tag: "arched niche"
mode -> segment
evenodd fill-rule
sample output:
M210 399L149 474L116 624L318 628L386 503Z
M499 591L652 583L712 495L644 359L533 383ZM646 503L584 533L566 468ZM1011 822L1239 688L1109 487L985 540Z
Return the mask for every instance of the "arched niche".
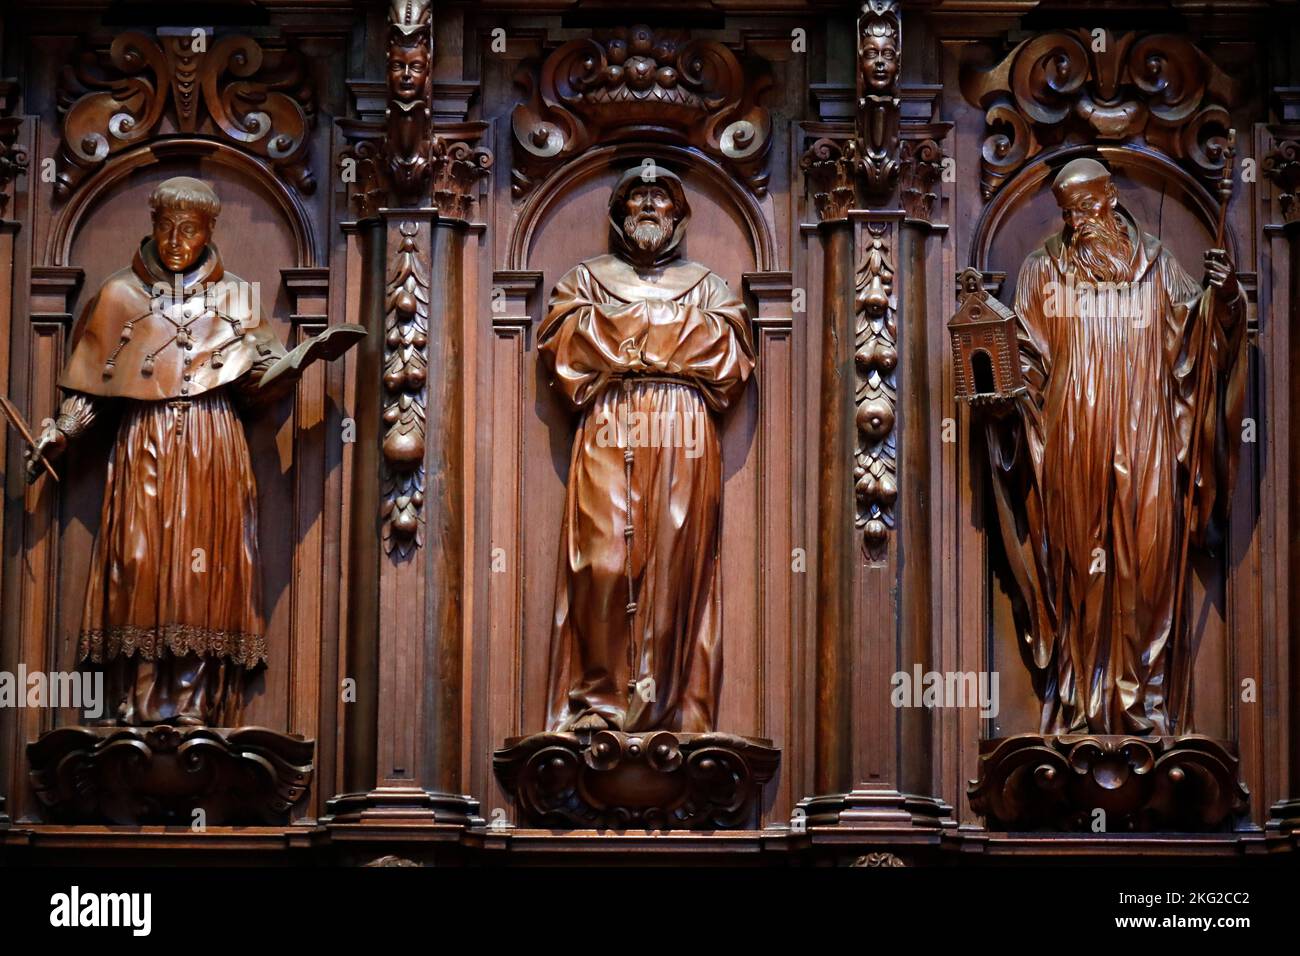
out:
M151 230L148 196L159 183L174 176L191 176L211 184L223 204L212 236L228 272L259 285L262 312L286 347L294 345L293 300L282 280L282 269L312 266L319 261L309 220L301 199L258 160L230 146L198 138L163 139L116 156L82 184L54 220L46 252L47 264L81 268L85 277L69 310L76 319L109 275L130 266L139 243ZM242 416L257 480L263 609L272 671L263 671L248 689L246 720L280 727L286 719L271 702L284 698L280 688L267 700L267 682L285 686L289 675L294 553L298 533L292 470L298 437L292 396ZM98 529L107 464L113 445L117 417L111 412L93 431L72 446L60 487L60 646L70 654L75 650L93 540Z
M664 144L630 143L599 147L583 154L545 178L516 210L502 253L508 271L538 274L534 323L544 314L556 281L581 261L610 252L607 202L614 183L628 169L650 159L679 175L691 206L691 219L680 253L715 270L740 297L744 274L775 270L775 240L762 208L749 192L715 162L690 149ZM576 417L550 385L548 370L533 348L517 369L521 398L520 447L509 478L525 519L521 537L521 576L528 584L521 596L521 730L529 733L544 727L546 682L554 608L558 548ZM720 432L723 460L722 564L729 568L755 567L760 558L754 515L759 511L757 429L765 371L761 362L743 398L722 418ZM742 578L723 592L724 642L727 646L719 724L739 733L758 732L754 711L755 689L747 678L760 651L746 636L754 634L754 593Z
M1049 185L1061 167L1073 159L1086 156L1100 160L1111 170L1122 205L1134 218L1142 231L1158 236L1190 274L1199 277L1204 250L1213 244L1219 205L1200 182L1163 154L1147 149L1124 146L1078 146L1042 154L1022 168L988 203L977 223L971 244L971 265L983 271L1007 275L1000 298L1009 303L1021 263L1051 235L1060 231L1063 220ZM1229 232L1228 244L1234 260L1238 262L1236 238Z
M1214 244L1220 205L1198 181L1165 155L1145 148L1126 146L1075 146L1044 153L1025 166L986 205L976 225L970 247L970 264L988 274L1005 276L998 298L1011 305L1019 271L1026 258L1062 228L1061 213L1049 185L1061 167L1074 158L1088 157L1100 160L1111 170L1122 208L1134 218L1140 231L1156 236L1195 280L1203 276L1203 252ZM988 654L991 669L1001 674L1001 711L996 722L999 735L1036 731L1041 711L1016 635L1010 596L1012 585L992 511L978 523L986 531L992 568ZM1194 552L1189 605L1196 640L1198 668L1213 674L1228 652L1227 592L1228 578L1223 557ZM1233 738L1229 688L1223 680L1198 680L1193 700L1196 731L1220 738ZM1229 231L1226 240L1230 253L1240 269L1237 238ZM1181 499L1170 507L1182 508ZM1238 501L1243 490L1238 482Z

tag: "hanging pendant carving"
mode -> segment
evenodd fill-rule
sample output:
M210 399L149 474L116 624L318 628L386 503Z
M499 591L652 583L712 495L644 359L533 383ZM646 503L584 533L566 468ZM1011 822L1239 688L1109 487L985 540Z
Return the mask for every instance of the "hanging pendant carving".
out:
M382 446L384 462L382 520L385 551L406 556L423 542L425 424L430 292L430 279L426 261L427 249L420 249L420 241L429 237L417 221L399 221L390 225L389 248L396 247L389 259L385 304L384 408L382 414L385 430Z
M896 310L894 290L893 227L888 223L866 222L860 225L858 235L859 254L855 280L855 418L857 438L854 466L856 508L855 525L862 532L864 551L870 560L882 560L895 524L895 504L898 492L897 477L896 431L897 385L895 374L898 360Z
M999 64L985 71L963 71L962 90L967 101L986 111L987 136L982 147L982 191L988 199L1024 164L1048 147L1077 142L1141 142L1165 153L1208 181L1217 181L1223 164L1230 109L1238 99L1238 84L1187 38L1169 34L1091 32L1080 29L1042 33L1019 44Z
M178 131L187 133L208 132L268 161L279 175L305 195L314 192L315 182L308 164L308 135L315 122L314 94L295 52L271 48L243 34L217 38L185 32L174 36L161 31L157 39L135 30L118 35L106 54L87 51L63 71L59 91L59 107L62 118L62 142L56 161L55 196L66 200L80 183L114 154L155 137L169 107Z

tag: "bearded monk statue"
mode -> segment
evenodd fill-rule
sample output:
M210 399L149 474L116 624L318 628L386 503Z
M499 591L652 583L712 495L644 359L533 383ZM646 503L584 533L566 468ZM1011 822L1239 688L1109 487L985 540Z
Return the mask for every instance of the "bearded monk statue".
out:
M664 168L636 167L618 181L609 200L609 222L614 252L579 263L559 280L538 334L539 352L551 368L553 384L580 415L572 449L560 543L549 679L549 729L562 732L598 730L708 732L715 729L722 663L720 533L722 458L715 419L741 397L756 362L745 308L723 279L704 265L678 257L691 211L679 178Z
M1025 260L1016 282L1014 303L1020 364L1026 388L987 428L999 525L1010 565L1017 621L1042 701L1041 733L1160 735L1190 733L1190 676L1194 652L1188 607L1187 549L1213 548L1222 532L1238 457L1246 379L1246 301L1224 248L1205 252L1206 286L1193 279L1158 238L1144 233L1122 207L1109 170L1094 159L1077 159L1062 167L1052 186L1065 227Z
M108 705L102 722L137 726L161 723L238 726L246 673L266 661L265 624L261 610L255 477L237 407L268 397L272 368L281 385L292 382L315 353L301 346L289 355L259 311L253 286L226 270L211 236L221 205L212 188L199 180L180 176L161 183L151 195L152 233L141 241L130 266L109 277L85 308L73 330L71 355L58 382L65 395L57 414L27 451L27 478L31 481L74 440L106 417L118 419L97 536L94 543L78 647L79 659L105 668Z

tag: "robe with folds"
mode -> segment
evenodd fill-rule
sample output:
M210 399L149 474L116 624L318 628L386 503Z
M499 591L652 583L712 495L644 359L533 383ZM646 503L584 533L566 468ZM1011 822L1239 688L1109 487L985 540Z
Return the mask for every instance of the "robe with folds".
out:
M151 239L140 246L132 266L110 277L87 306L73 333L73 350L59 383L68 395L60 410L60 429L76 433L90 426L109 405L121 406L117 435L108 469L99 530L94 543L79 642L80 658L106 667L110 710L102 717L130 724L149 724L181 718L212 724L238 721L243 671L265 662L266 650L258 561L256 485L249 452L234 400L255 388L256 375L285 353L271 327L249 307L253 301L241 279L225 272L212 244L180 282L161 265Z
M1229 302L1205 302L1215 291L1198 285L1159 242L1127 223L1134 250L1129 281L1141 284L1136 298L1079 295L1079 276L1068 276L1064 243L1056 235L1024 262L1014 296L1021 364L1027 388L1017 399L1017 413L987 426L998 519L1015 586L1013 593L1024 653L1035 671L1043 703L1041 733L1163 734L1190 732L1176 717L1190 713L1187 697L1173 691L1193 662L1186 591L1180 623L1173 620L1184 510L1191 473L1198 477L1191 519L1191 547L1208 545L1223 524L1236 466L1247 373L1244 294ZM1209 355L1209 386L1198 408L1195 394L1201 354ZM1198 462L1191 463L1193 429L1202 429Z
M560 544L549 680L549 729L567 731L578 717L594 713L629 733L657 729L704 732L714 730L721 674L721 569L719 561L722 457L712 412L722 412L739 399L756 361L744 307L719 276L697 263L681 261L644 273L617 256L607 255L579 264L558 282L538 337L539 349L554 370L553 383L581 414L573 444ZM654 421L660 429L658 442L637 437L638 424ZM631 446L630 485L624 449ZM635 659L629 668L629 640Z

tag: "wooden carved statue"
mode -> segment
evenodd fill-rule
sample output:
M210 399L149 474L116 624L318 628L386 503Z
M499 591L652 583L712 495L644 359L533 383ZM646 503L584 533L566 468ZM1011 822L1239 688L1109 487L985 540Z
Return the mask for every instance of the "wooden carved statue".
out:
M725 411L742 393L756 363L745 308L721 277L702 264L678 258L690 211L679 177L662 168L636 167L617 181L608 209L614 252L580 263L559 280L538 335L539 349L554 371L554 384L581 415L573 444L561 540L551 656L548 723L554 731L673 731L700 733L714 730L721 673L721 567L719 562L722 456L713 414Z
M1246 375L1245 298L1223 247L1205 252L1206 288L1192 278L1157 237L1146 234L1119 205L1118 191L1107 168L1093 159L1076 159L1061 169L1052 186L1065 226L1024 262L1015 287L1014 307L1024 392L1005 402L987 426L998 518L1015 585L1017 617L1043 702L1041 733L1163 735L1189 732L1192 649L1188 607L1188 549L1215 545L1229 502L1239 447Z
M226 271L211 236L221 205L212 188L198 180L179 176L161 183L150 196L153 226L128 267L109 277L86 307L74 329L71 355L58 382L65 395L57 415L27 451L27 475L30 482L73 441L105 417L119 419L89 576L78 649L81 660L105 666L108 703L103 722L125 724L238 725L246 673L266 661L265 628L260 601L255 477L237 408L280 394L316 358L335 358L365 333L355 326L337 326L288 353L260 312L255 286Z

